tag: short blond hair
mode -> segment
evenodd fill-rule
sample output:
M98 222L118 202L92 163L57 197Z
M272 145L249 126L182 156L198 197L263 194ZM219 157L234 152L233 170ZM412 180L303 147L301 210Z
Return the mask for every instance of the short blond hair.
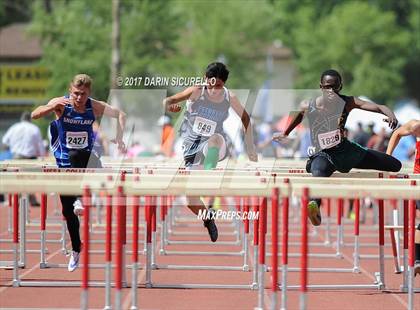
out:
M92 80L90 76L86 74L78 74L74 76L70 84L70 86L81 87L79 86L84 86L90 89L91 88Z

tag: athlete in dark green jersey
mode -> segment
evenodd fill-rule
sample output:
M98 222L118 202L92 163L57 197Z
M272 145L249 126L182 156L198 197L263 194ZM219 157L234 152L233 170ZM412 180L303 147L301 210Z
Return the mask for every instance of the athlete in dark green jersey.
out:
M321 177L330 177L334 171L339 171L345 173L354 168L396 172L400 170L401 164L398 160L387 154L363 147L346 139L344 132L345 123L350 112L354 109L360 109L383 114L388 118L384 119L392 130L397 126L398 122L393 112L386 106L362 100L356 97L341 95L342 79L339 73L335 70L330 69L322 73L320 83L322 95L303 104L301 110L294 118L284 132L278 132L273 135L273 140L280 141L288 135L302 121L304 116L308 116L312 143L312 148L309 153L309 159L307 163L306 170L314 176ZM321 217L319 208L321 204L321 199L311 199L308 205L308 215L313 225L317 226L321 224Z

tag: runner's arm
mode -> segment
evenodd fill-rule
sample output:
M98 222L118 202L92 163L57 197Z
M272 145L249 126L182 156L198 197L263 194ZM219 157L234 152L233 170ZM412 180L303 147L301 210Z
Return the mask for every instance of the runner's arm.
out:
M165 111L167 110L171 112L179 112L181 109L181 105L179 105L179 103L186 100L190 98L192 94L198 90L199 89L195 86L191 86L180 92L172 96L168 97L163 100L163 105L165 109Z
M395 115L392 110L387 107L387 106L374 103L375 102L370 102L360 99L356 97L350 97L351 99L351 107L361 109L367 111L378 113L382 114L388 117L387 119L384 119L384 121L388 122L391 129L395 129L398 123L398 121Z
M120 151L125 152L125 146L123 140L123 134L126 123L126 115L123 111L116 107L110 105L105 102L92 99L92 104L95 117L100 117L104 115L113 118L117 118L117 126L116 135L115 139L111 140L112 142L117 143Z
M38 119L45 116L51 114L49 113L55 112L57 118L59 118L62 114L64 110L65 105L69 103L70 103L69 99L64 97L57 97L52 99L45 105L38 106L33 112L32 110L31 117L33 119Z
M307 112L309 106L309 102L307 101L303 101L300 106L300 111L295 115L290 123L284 131L285 132L279 132L274 134L272 138L272 140L279 142L286 138L294 128L298 126L302 121L306 112Z
M398 144L401 138L401 137L406 136L413 134L412 126L415 121L413 120L408 122L393 132L393 133L388 144L388 146L386 152L389 155L391 155Z
M230 92L229 97L230 95L230 103L232 108L235 112L240 118L243 125L246 149L248 156L251 161L257 161L258 157L255 148L252 128L249 115L242 105L239 100L234 93Z

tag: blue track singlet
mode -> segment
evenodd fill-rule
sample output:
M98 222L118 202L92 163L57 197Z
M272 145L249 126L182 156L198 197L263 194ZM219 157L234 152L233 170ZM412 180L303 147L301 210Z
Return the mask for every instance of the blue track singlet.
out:
M78 113L71 104L67 104L64 109L63 113L59 119L55 120L50 124L51 144L51 149L53 152L58 167L63 168L70 168L71 166L69 158L69 150L82 150L91 152L94 144L95 134L94 136L92 125L95 120L95 117L93 112L91 99L88 97L84 113Z

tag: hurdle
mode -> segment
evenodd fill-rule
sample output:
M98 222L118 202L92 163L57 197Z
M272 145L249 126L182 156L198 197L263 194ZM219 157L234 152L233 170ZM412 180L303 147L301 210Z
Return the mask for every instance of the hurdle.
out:
M338 197L352 196L356 194L361 197L367 193L375 195L382 198L392 198L391 194L383 191L383 190L390 189L392 185L377 186L367 185L362 188L360 186L340 184L337 184L322 188L322 185L317 186L313 185L309 186L310 192L319 190L320 192L313 192L318 195L323 189L326 196L337 197L338 193L332 191L344 190L344 195ZM227 187L222 186L222 189L204 189L198 187L191 189L191 194L196 194L208 190L208 195L232 195L232 192L238 195L246 189L249 192L248 195L267 196L271 188L265 185L264 187L257 183L256 188L251 193L241 181L238 185ZM162 189L154 187L143 189L138 188L132 189L128 184L124 187L130 195L145 195L149 193L153 195L157 195L162 193ZM418 198L419 194L413 190L409 191L400 184L400 185L394 187L394 192L399 191L399 197L404 196L402 197L413 199L413 198ZM186 191L181 186L176 185L180 187L175 187L167 189L167 194L175 195ZM292 186L293 191L298 192L303 186L296 184ZM33 182L32 190L38 190L42 186ZM281 192L286 191L286 188L281 186L281 184L276 184L281 190ZM48 182L44 185L52 186L53 182ZM18 187L18 182L15 182L15 186ZM306 288L312 288L309 284ZM76 182L71 182L71 184L76 184ZM5 189L0 186L0 190Z
M383 218L383 209L381 206L379 215L380 217L379 222L382 227L379 231L379 250L380 254L379 267L379 272L377 275L377 282L371 285L356 285L352 286L326 285L307 285L307 245L307 229L306 225L307 221L305 212L306 208L303 208L302 213L302 246L301 250L302 254L301 266L302 274L300 290L301 290L300 305L301 309L306 309L306 292L308 288L313 289L350 289L351 287L361 289L361 288L370 288L383 289L385 286L383 256L383 243L384 239ZM398 196L404 198L411 198L410 202L412 206L409 212L414 212L414 202L413 198L418 197L420 193L419 192L415 193L409 189L408 191L406 190L404 195L399 195L402 193L398 193ZM312 188L314 195L331 196L329 195L322 195L320 191L321 187L311 186L302 188L303 191L302 198L309 197L309 192ZM272 277L275 278L274 273L276 273L277 268L275 259L273 260L272 273L273 273ZM297 286L288 286L283 283L280 287L283 289L297 289ZM414 222L410 226L410 233L414 234ZM377 191L373 194L378 197L381 197L381 191ZM413 252L414 246L414 241L412 238L410 244ZM415 213L411 213L410 221L414 221L414 214ZM274 235L278 233L276 225L272 235ZM412 290L409 294L412 302L413 298ZM273 209L272 211L274 217L277 211ZM414 261L409 263L414 267ZM408 308L413 309L412 303ZM349 193L342 195L344 196L351 195ZM410 279L412 279L414 275L410 275ZM379 204L383 207L383 199L382 203ZM276 288L271 288L275 292ZM282 304L282 309L286 306ZM327 187L324 191L328 191ZM302 205L306 200L304 199ZM411 258L413 260L412 255Z

